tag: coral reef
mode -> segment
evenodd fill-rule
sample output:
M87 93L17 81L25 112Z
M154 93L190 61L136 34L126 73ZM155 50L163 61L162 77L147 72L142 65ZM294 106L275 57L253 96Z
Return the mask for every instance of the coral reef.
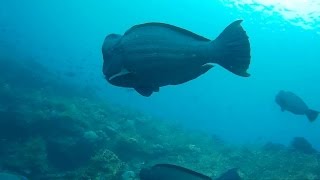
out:
M233 146L227 144L219 137L185 129L181 126L148 116L134 110L123 107L113 106L102 101L97 97L88 97L85 92L56 80L52 74L35 62L27 62L22 63L12 60L0 60L0 171L22 175L31 179L89 179L132 180L137 179L136 175L142 167L152 165L156 163L172 163L186 167L210 176L216 177L227 170L235 167L239 168L240 174L244 179L266 179L314 180L320 178L320 157L311 145L304 138L295 138L290 147L270 142L262 146L242 145ZM29 63L36 68L29 69ZM33 81L27 85L26 81Z

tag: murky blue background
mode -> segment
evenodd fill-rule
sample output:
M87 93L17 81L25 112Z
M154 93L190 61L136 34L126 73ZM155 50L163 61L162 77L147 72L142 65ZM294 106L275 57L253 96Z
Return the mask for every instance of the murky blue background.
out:
M74 84L80 88L89 88L88 93L98 93L104 100L139 109L143 112L154 115L214 134L220 135L231 143L251 143L262 142L270 140L278 142L287 143L295 136L304 136L316 147L320 148L320 119L312 123L308 122L307 118L286 113L282 113L274 101L275 94L281 89L293 91L302 97L308 104L312 108L320 110L320 55L319 51L320 43L319 27L320 5L315 1L299 4L299 0L276 4L270 0L243 1L191 0L142 0L138 1L122 0L101 0L87 1L83 0L55 1L44 1L40 0L26 1L13 0L0 2L0 45L4 48L10 46L17 57L29 56L47 66L64 80ZM252 77L246 78L238 77L217 66L209 72L197 79L182 85L161 88L160 93L156 93L148 98L143 97L131 90L111 86L103 79L101 46L105 36L110 33L124 33L127 29L136 24L153 21L169 23L189 30L206 37L213 39L230 23L237 19L244 19L243 25L249 35L252 49L252 61L249 71Z

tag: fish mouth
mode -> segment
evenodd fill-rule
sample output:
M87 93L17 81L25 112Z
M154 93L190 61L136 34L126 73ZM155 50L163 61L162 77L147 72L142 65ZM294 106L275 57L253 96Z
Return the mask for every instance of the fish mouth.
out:
M105 79L111 84L116 86L130 88L134 88L137 84L138 83L137 79L133 73L121 73L122 72L109 76L105 75Z

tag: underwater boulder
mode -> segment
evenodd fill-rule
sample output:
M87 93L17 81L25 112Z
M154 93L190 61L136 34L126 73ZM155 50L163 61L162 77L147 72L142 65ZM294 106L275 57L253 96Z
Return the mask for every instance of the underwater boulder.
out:
M307 154L314 154L318 152L316 149L315 150L309 141L308 143L308 140L303 137L296 137L292 140L291 144L291 148L296 151Z

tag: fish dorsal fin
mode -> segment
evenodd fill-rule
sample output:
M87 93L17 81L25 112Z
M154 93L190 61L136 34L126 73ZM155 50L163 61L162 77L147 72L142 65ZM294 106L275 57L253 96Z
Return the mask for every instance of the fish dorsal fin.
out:
M210 177L194 171L183 167L172 164L157 164L154 166L152 167L158 168L156 167L163 168L174 169L178 171L193 175L194 176L198 177L204 180L212 180L212 178L210 178Z
M127 35L139 29L143 28L152 27L152 26L155 27L167 28L168 29L179 32L188 36L192 37L197 40L202 41L207 41L205 42L212 41L202 36L196 34L192 32L182 28L168 24L164 23L152 22L148 22L150 23L139 24L132 27L128 30L126 31L124 35Z

